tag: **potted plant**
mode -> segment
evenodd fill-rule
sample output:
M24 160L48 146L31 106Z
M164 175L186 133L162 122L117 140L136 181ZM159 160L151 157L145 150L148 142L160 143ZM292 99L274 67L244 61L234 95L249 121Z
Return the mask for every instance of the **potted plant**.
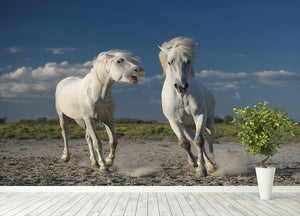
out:
M244 151L249 152L253 155L257 155L258 154L266 157L261 162L261 167L256 167L256 172L259 190L261 199L270 199L271 195L275 171L275 167L267 167L265 164L268 159L278 152L278 148L280 148L279 140L282 139L283 135L287 133L294 137L292 127L297 123L292 123L288 118L284 110L277 107L276 109L266 108L267 103L269 102L264 101L257 103L252 109L248 106L243 109L239 108L239 109L234 108L233 111L236 115L231 122L239 126L240 130L238 134L238 139L243 145L249 147Z

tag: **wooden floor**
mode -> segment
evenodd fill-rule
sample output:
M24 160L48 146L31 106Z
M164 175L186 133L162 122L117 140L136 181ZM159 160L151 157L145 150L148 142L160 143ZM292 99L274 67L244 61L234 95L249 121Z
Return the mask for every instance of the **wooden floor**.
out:
M190 216L197 215L220 215L224 216L229 215L256 215L261 216L268 215L272 216L277 215L300 215L300 187L273 187L272 200L260 200L256 187L0 187L0 215L55 215L59 216L64 215L102 215L106 216L115 215L138 215L142 216L151 215L155 216L182 215Z

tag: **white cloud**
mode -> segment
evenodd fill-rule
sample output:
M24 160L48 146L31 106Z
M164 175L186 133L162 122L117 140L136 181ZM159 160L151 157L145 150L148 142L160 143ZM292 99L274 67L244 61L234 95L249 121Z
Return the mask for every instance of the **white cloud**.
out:
M10 82L4 82L6 83L1 83L0 88L0 96L6 98L14 98L23 93L27 91L29 87L28 85L24 83Z
M236 73L231 73L219 71L213 70L203 70L199 73L196 73L195 76L200 78L211 77L215 77L223 79L231 79L240 78L244 78L248 76L248 74L244 72Z
M241 98L239 92L235 92L235 95L231 98L238 100Z
M145 76L140 79L140 84L144 84L153 82L154 81L163 81L164 77L164 75L156 75L152 77L149 77Z
M21 78L25 76L32 71L32 68L31 67L27 67L29 68L22 66L24 67L19 68L13 72L11 72L7 74L2 75L1 78L6 79L17 79Z
M84 67L88 67L92 68L93 64L93 62L92 61L88 61L84 63L83 64Z
M51 62L46 64L42 67L39 67L34 69L30 67L21 67L14 71L0 76L0 97L10 99L21 98L49 98L53 97L55 88L57 83L62 79L68 76L83 76L89 72L92 65L91 61L86 62L82 64L69 64L67 61L59 63Z
M215 90L220 91L233 90L231 89L236 90L240 88L239 83L240 82L234 81L232 82L217 82L209 83L205 83L205 85Z
M289 72L284 70L279 70L281 71L269 71L257 72L253 74L255 78L259 80L262 83L275 86L296 86L300 87L300 75L297 74L293 72Z
M47 48L46 51L48 51L52 53L53 54L63 54L68 51L72 51L76 49L74 48Z
M234 73L212 70L203 70L199 73L196 73L196 77L201 78L207 78L228 79L248 80L250 79L259 81L259 82L264 84L283 87L286 86L295 86L300 87L300 75L293 72L289 72L284 70L276 71L268 71L249 73L244 72ZM253 88L260 86L256 84L252 84L248 87Z
M52 62L48 63L46 63L44 67L39 67L31 71L31 75L35 78L44 80L57 77L68 76L70 75L75 76L80 76L84 75L88 72L92 65L91 61L86 62L82 64L75 64L71 65L66 61L59 63Z
M22 51L22 49L16 46L11 47L7 48L8 51L12 53L17 53Z

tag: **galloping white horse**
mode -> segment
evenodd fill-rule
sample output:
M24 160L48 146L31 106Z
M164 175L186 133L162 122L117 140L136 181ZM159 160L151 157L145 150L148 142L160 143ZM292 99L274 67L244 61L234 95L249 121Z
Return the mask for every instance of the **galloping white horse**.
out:
M180 144L185 150L188 156L188 160L191 165L197 167L197 174L201 176L206 176L208 172L213 172L215 168L215 165L206 152L204 145L204 137L205 129L207 132L207 140L209 144L210 153L213 153L214 125L214 115L215 101L211 92L194 79L193 63L193 59L195 55L195 46L192 42L192 39L183 37L177 37L167 42L164 42L162 46L159 55L160 61L164 72L166 76L162 91L162 105L163 113L169 121L171 127L178 138ZM198 160L196 163L196 159L191 151L191 142L196 146L198 154ZM193 125L196 129L194 136Z
M70 160L70 156L68 144L68 117L74 119L80 126L86 130L86 140L88 144L90 153L90 158L92 166L97 165L97 161L94 155L94 150L97 152L100 169L106 169L113 164L117 143L114 126L113 115L115 106L112 96L112 88L114 81L123 82L134 84L138 83L137 77L142 77L145 73L141 67L141 63L138 58L126 51L113 50L100 53L95 61L91 70L84 78L70 77L64 79L58 83L56 90L56 109L59 116L64 142L64 149L61 159L66 162ZM104 160L102 153L102 145L96 133L96 126L101 123L104 125L109 137L110 151L108 157Z

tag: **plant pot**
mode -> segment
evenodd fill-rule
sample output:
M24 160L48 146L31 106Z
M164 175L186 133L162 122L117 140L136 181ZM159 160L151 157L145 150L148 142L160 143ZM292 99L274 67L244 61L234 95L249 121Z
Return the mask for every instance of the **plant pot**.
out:
M271 199L272 188L274 179L274 176L276 168L274 167L269 167L265 168L261 167L255 167L258 184L260 196L260 199L267 200Z

